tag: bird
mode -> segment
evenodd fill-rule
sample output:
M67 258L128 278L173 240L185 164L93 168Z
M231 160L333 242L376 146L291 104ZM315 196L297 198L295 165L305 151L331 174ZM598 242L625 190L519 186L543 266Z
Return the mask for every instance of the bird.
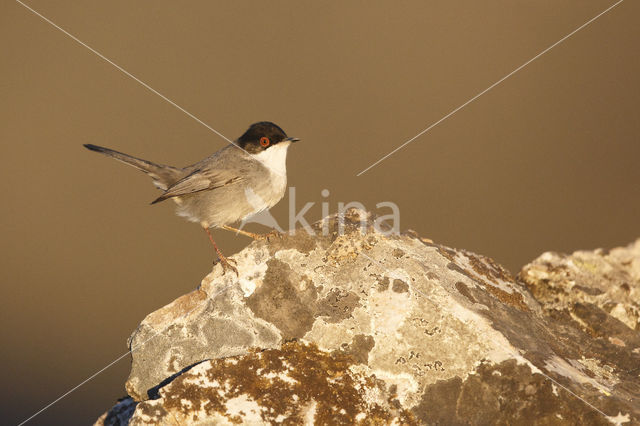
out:
M211 228L218 228L239 233L257 240L266 239L271 233L261 235L234 228L229 225L271 208L284 197L287 185L286 160L288 149L292 143L298 142L299 138L289 137L281 127L271 122L263 121L252 124L237 140L198 162L182 168L160 164L145 160L107 148L91 144L83 144L85 148L108 156L133 167L147 174L152 180L154 185L164 192L150 203L155 204L170 199L176 203L176 213L189 221L199 223L206 232L225 273L231 269L238 277L238 270L231 262L236 263L222 254L210 231Z

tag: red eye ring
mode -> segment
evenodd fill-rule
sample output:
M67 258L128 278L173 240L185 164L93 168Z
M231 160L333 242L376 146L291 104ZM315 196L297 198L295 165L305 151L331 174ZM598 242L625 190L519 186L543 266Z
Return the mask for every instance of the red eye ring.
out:
M264 147L265 147L269 146L270 142L269 138L264 136L260 138L260 145Z

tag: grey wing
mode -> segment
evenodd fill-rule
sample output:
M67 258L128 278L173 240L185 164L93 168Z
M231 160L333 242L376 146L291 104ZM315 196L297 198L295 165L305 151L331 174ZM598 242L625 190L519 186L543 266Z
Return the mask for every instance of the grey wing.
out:
M161 196L154 200L151 204L157 203L173 197L182 196L223 187L237 182L243 179L240 175L229 170L204 171L200 169L196 170L179 180L169 187Z

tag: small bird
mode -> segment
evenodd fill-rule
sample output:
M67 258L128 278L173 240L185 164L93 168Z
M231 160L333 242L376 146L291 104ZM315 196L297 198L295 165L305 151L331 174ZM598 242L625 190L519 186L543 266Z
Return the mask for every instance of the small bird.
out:
M144 172L152 178L155 186L164 191L151 205L171 198L177 205L177 214L190 221L199 223L205 230L223 267L223 272L231 268L238 276L238 271L222 253L216 244L210 232L209 228L220 228L242 234L257 239L264 239L271 234L260 235L230 227L229 225L272 207L282 199L285 193L287 184L286 169L286 158L289 145L300 140L289 136L276 124L264 121L252 124L236 141L195 164L182 168L158 164L102 147L90 144L84 145L87 149L101 153L132 166Z

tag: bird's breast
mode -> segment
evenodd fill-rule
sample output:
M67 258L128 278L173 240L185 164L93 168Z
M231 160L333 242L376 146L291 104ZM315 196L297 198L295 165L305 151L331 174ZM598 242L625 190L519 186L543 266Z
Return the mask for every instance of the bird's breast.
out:
M270 170L272 174L284 177L286 186L286 162L287 152L291 142L286 142L281 142L257 154L252 154L253 158L258 161L264 166Z

